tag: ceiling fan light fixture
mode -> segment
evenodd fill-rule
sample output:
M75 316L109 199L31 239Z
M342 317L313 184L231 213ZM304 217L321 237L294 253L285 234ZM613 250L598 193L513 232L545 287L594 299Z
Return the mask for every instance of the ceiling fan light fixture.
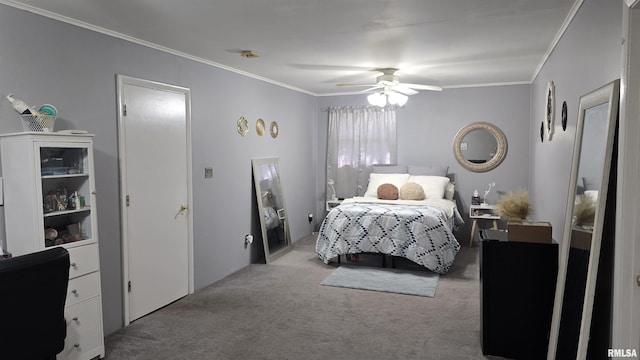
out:
M388 93L388 100L389 104L393 105L404 106L407 102L408 98L409 97L405 95L397 92L392 91Z
M372 105L382 107L386 106L387 101L386 97L383 92L376 92L376 93L369 94L367 98L370 105Z
M382 91L373 93L367 96L367 99L370 105L381 107L385 107L387 104L391 105L404 106L408 100L408 96L394 91Z

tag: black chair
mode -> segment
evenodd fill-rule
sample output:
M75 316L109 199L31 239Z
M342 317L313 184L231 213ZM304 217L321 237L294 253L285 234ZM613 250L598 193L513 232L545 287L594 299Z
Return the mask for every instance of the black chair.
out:
M66 322L64 316L64 309L67 292L70 262L68 251L62 247L54 247L46 250L15 257L0 261L0 359L15 359L36 360L55 359L56 355L63 350L66 336Z

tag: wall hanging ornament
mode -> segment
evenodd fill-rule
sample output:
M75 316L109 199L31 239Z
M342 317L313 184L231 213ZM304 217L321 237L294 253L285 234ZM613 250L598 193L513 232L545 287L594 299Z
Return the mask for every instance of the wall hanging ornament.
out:
M263 119L259 118L256 122L256 130L259 136L263 136L265 132L265 123Z
M277 138L277 137L279 133L279 127L277 122L276 121L272 121L270 125L270 133L273 139Z
M545 122L546 124L545 129L547 136L547 140L551 141L554 130L555 106L555 92L554 85L553 81L549 81L547 85L547 89L545 99Z
M243 137L248 133L248 123L247 119L242 116L237 120L237 130L239 134Z
M563 101L562 110L562 118L561 122L563 131L566 131L567 123L567 102L565 101Z

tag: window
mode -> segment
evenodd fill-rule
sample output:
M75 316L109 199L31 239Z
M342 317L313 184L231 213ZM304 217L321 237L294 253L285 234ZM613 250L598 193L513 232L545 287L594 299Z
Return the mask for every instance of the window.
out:
M327 200L334 197L345 198L363 195L366 190L371 166L375 164L391 164L396 162L396 116L394 108L365 107L342 107L329 109L329 121L327 155Z

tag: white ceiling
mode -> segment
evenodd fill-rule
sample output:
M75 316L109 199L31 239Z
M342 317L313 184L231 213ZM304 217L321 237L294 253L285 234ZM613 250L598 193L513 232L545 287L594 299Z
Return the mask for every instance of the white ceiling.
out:
M377 74L373 69L390 67L399 68L400 81L451 87L530 82L570 18L583 0L212 0L0 0L3 3L182 55L316 95L324 95L354 92L354 88L336 87L337 83L353 82L364 83L374 82ZM247 59L240 56L240 50L252 50L260 54L259 58Z

